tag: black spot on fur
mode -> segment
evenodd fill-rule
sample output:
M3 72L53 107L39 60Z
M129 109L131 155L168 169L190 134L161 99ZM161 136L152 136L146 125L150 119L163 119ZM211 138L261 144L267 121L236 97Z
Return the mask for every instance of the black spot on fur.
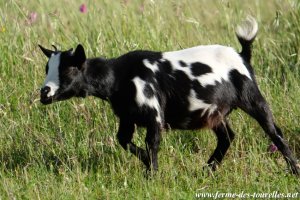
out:
M197 62L192 64L191 65L191 70L193 75L195 76L199 76L207 73L211 73L212 71L211 67L208 66L208 65L201 63Z
M154 92L152 88L149 84L146 84L143 90L143 94L148 98L150 98L154 96Z
M222 80L222 82L216 82L215 85L208 85L204 87L196 80L195 79L192 83L192 88L194 89L197 98L203 100L205 103L209 104L213 103L219 105L229 105L233 103L236 97L236 93L233 84L229 82Z
M172 75L173 78L167 78L168 82L168 87L166 87L167 101L166 103L165 116L166 121L174 128L182 128L181 125L182 121L189 115L188 107L189 105L188 98L187 98L190 92L191 86L191 81L187 75L183 72L179 70L176 70ZM177 114L180 113L180 115Z
M173 84L175 85L174 89L180 92L181 96L183 97L187 97L190 91L191 85L191 81L185 72L178 70L176 70L174 74L175 82Z
M159 66L159 70L165 72L167 74L171 74L172 72L172 68L171 63L167 60L163 60L165 61L159 62L158 68Z
M192 87L194 90L196 94L196 96L197 98L202 100L206 103L211 103L212 94L214 94L215 86L209 85L205 87L204 87L200 84L198 80L193 80L192 83Z
M247 77L241 74L236 70L231 70L229 74L230 79L233 84L239 93L240 92L243 90L243 89L245 82L246 84L245 80L248 79Z
M187 64L183 61L180 60L179 63L181 67L187 67Z

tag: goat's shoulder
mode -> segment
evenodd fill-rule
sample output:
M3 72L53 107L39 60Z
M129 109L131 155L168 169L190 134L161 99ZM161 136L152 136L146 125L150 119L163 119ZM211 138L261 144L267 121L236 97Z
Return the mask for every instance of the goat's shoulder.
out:
M157 60L161 59L162 55L162 53L160 52L144 50L135 50L122 55L123 56L118 57L117 60L118 63L123 65L134 64L141 64L143 60L148 60L152 62L153 62Z
M155 77L155 71L158 67L154 64L163 57L161 52L160 52L141 50L135 50L137 51L132 51L125 54L115 59L113 63L116 77L117 79L125 84L125 82L130 82L136 77L138 77L142 79L142 80L149 81Z

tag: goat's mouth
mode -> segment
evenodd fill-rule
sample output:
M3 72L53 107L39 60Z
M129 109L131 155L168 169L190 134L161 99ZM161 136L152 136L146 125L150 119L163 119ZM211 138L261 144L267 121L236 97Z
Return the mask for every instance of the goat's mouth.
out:
M40 102L45 105L53 103L59 101L67 100L68 99L75 96L74 93L74 91L70 90L68 91L66 91L62 92L58 91L53 95L48 97L47 94L45 95L41 93L40 98Z
M50 104L57 100L57 94L53 94L55 95L48 96L48 94L45 94L41 93L40 96L40 102L45 105Z
M49 97L45 96L41 96L40 98L40 102L45 105L50 104L54 102L54 97L52 96Z

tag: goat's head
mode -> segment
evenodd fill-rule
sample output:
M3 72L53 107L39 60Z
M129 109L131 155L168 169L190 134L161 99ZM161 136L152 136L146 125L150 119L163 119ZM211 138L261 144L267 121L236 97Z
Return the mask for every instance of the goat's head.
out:
M49 59L46 66L46 78L44 84L41 89L40 94L40 99L41 103L45 104L49 104L54 102L68 99L75 96L86 96L81 89L81 70L86 59L85 53L83 47L79 44L74 52L72 49L65 51L58 51L54 45L54 51L47 49L39 45L39 46L42 51Z

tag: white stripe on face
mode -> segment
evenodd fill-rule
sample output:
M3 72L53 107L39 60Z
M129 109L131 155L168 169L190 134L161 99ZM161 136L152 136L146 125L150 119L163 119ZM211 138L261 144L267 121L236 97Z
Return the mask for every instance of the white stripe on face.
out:
M60 57L61 53L56 53L58 54L52 54L48 62L48 73L46 79L44 83L44 87L46 86L50 87L50 91L48 92L47 97L49 97L53 96L58 89L59 87L59 73Z

